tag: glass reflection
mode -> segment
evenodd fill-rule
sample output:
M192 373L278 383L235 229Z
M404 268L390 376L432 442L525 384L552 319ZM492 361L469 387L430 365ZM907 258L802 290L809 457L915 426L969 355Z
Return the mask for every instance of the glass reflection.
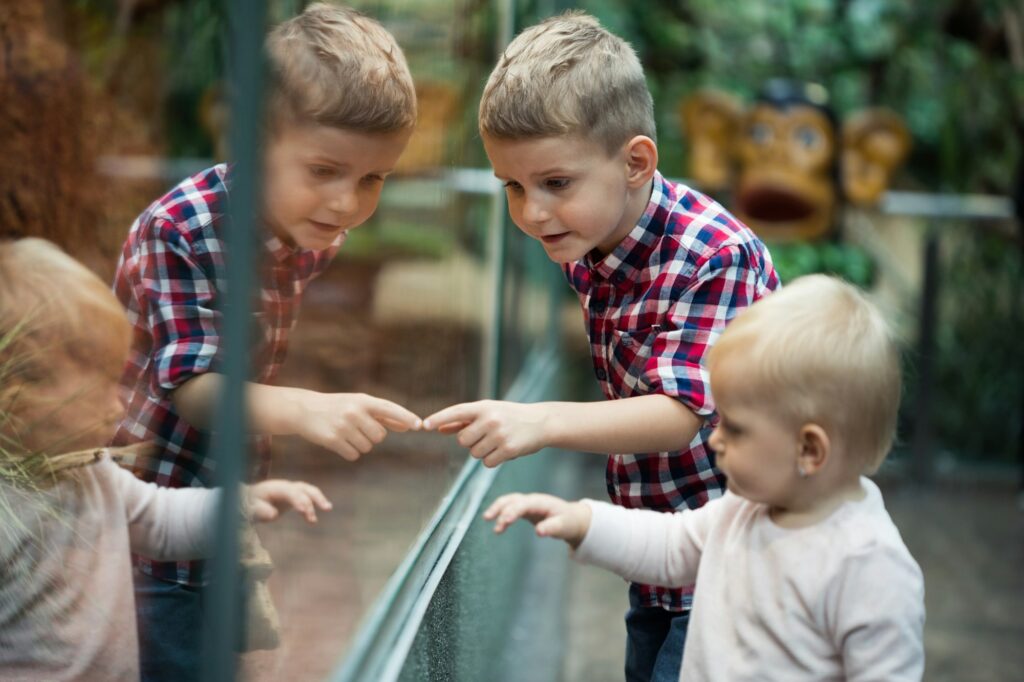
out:
M278 383L322 391L363 392L391 400L423 415L453 403L479 398L485 382L484 330L494 314L487 259L493 183L476 139L475 106L484 77L493 62L494 11L488 4L451 1L424 3L356 2L355 6L381 21L396 37L406 54L416 83L420 114L418 127L393 176L386 183L378 212L355 232L330 266L307 290ZM2 10L13 73L0 81L6 103L2 111L4 182L0 210L3 236L41 235L55 242L109 284L129 227L144 208L182 179L226 158L225 12L220 2L124 3L84 0L69 4L28 3ZM412 433L391 435L369 455L353 463L292 436L274 439L272 476L312 481L335 503L314 527L292 514L258 530L274 563L269 589L281 621L282 641L276 650L246 654L242 671L248 679L274 679L293 672L308 678L325 675L343 653L357 624L440 501L467 455L449 438ZM520 282L522 265L512 266L506 286L511 305L504 327L514 348L507 374L540 332L542 323L522 323L538 310ZM301 12L306 2L270 2L273 21Z

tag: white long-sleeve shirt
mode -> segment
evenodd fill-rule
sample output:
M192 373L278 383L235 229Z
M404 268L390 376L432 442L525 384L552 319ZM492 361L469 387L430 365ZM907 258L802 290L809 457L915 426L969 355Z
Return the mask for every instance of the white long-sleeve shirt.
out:
M0 680L138 680L138 648L130 551L168 561L210 555L218 491L198 488L170 489L142 482L107 459L75 471L76 482L63 481L40 495L0 483L0 540Z
M695 510L672 514L626 509L587 499L593 510L591 528L575 553L577 560L601 566L636 582L673 586L697 583L680 678L685 681L779 680L787 682L835 680L885 682L920 681L923 671L924 584L922 574L884 507L880 491L869 479L861 478L865 498L845 503L820 524L798 529L784 529L770 520L767 507L730 493Z

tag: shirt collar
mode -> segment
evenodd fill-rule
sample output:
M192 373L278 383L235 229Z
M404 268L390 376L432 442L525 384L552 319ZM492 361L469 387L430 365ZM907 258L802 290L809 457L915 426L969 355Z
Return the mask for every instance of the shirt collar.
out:
M657 214L663 211L670 195L670 189L660 172L655 171L652 183L652 190L646 209L634 227L613 251L599 260L592 259L596 252L592 252L584 257L584 264L597 276L610 281L618 288L626 290L630 289L649 260L665 230L665 221L654 219Z
M297 246L290 246L274 234L270 227L264 223L264 247L276 263L286 263L292 260L299 259L313 258L322 253L334 253L344 241L347 235L347 231L342 233L324 250L303 249Z

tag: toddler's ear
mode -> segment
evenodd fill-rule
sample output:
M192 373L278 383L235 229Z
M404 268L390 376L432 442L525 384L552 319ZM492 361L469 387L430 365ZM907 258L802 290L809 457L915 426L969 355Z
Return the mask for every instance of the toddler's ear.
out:
M651 138L644 135L637 135L630 139L626 144L624 149L626 157L628 182L631 187L636 188L642 187L652 179L657 169L658 159L658 153L657 146Z
M799 440L798 469L807 475L812 475L821 469L827 461L831 453L831 444L827 432L817 424L809 423L800 428Z

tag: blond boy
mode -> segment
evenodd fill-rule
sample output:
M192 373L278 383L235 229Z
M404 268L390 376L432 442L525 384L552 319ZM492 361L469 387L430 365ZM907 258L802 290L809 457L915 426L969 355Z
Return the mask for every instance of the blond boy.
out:
M832 680L920 681L923 671L924 586L921 573L885 508L878 487L866 477L878 468L892 444L900 393L898 352L879 313L854 287L822 275L803 277L740 314L721 336L710 356L711 381L720 419L710 441L728 481L728 493L700 509L671 515L621 509L588 500L570 503L550 496L513 494L500 498L484 513L499 533L519 517L537 524L537 534L567 540L579 560L604 567L630 579L666 585L698 584L680 680L761 680L793 682Z
M267 40L270 76L265 137L261 220L252 226L263 246L257 309L253 317L253 381L247 386L248 420L256 436L251 458L257 480L267 473L270 435L294 434L354 461L393 431L418 428L418 417L395 403L362 394L328 394L271 384L284 358L303 290L330 262L349 231L366 221L376 208L383 184L407 143L417 115L414 88L402 51L382 25L350 9L315 3L298 16L275 28ZM221 375L221 314L224 278L224 228L231 173L228 165L219 165L188 178L145 210L132 226L122 253L114 287L135 329L131 354L122 378L128 409L113 441L117 444L156 439L162 453L153 463L136 466L141 478L174 487L209 486L215 481L215 460L206 454L204 443ZM200 638L202 566L188 563L154 563L140 558L138 582L144 679L192 679L196 676Z
M714 413L704 361L706 352L729 320L744 307L778 287L779 282L763 243L713 200L685 186L668 181L659 173L652 100L638 59L631 47L584 14L568 13L525 30L508 46L489 78L480 105L480 131L496 176L505 184L512 221L529 236L540 241L549 257L562 267L583 308L595 374L607 399L601 402L520 404L489 401L455 405L425 419L425 427L459 431L458 441L489 466L549 447L608 454L607 487L615 504L666 511L696 507L723 494L724 480L707 445ZM627 632L626 676L628 680L676 679L693 590L631 585Z
M123 409L118 398L118 378L130 343L130 329L120 305L102 280L47 241L29 239L0 243L0 596L0 678L7 680L138 680L139 666L130 551L160 559L195 558L211 554L218 493L200 488L173 490L142 482L114 464L105 452L96 457L65 453L99 447L109 439ZM269 480L249 487L250 515L257 520L273 520L281 507L295 507L312 523L317 510L331 507L317 487L301 482Z

